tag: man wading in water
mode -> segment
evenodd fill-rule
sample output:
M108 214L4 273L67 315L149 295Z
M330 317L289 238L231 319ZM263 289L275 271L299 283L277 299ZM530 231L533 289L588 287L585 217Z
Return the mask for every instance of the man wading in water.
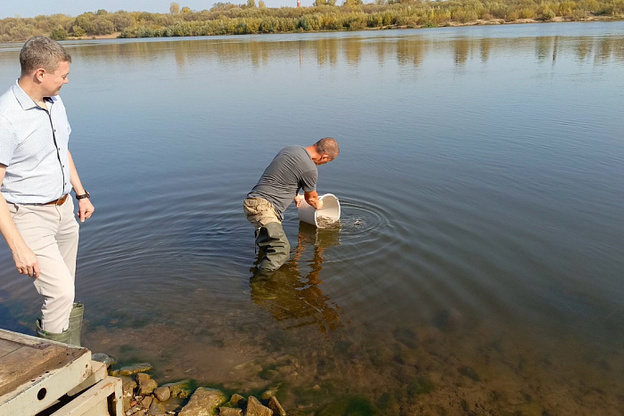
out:
M335 159L339 153L339 148L335 139L327 136L309 147L297 146L289 146L281 150L266 169L258 182L249 193L244 201L244 211L247 219L255 228L256 244L260 248L261 258L257 267L260 272L271 272L276 270L288 260L290 255L290 245L282 226L283 214L292 201L299 207L303 200L313 207L318 210L322 208L322 202L318 197L316 186L318 175L317 166L325 164ZM298 195L299 190L304 190L304 195Z

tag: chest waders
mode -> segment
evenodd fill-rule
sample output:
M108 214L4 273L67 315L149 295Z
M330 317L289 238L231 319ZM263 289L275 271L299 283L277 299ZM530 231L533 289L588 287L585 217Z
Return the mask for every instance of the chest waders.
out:
M275 271L285 263L290 258L290 244L288 240L281 224L276 222L271 222L259 228L256 232L256 243L260 250L261 259L257 267L262 271Z

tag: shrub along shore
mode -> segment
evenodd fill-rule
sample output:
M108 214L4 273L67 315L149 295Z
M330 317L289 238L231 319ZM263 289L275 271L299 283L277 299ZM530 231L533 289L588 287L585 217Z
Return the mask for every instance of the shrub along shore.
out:
M624 19L624 0L508 0L488 1L476 0L423 2L411 0L405 0L388 4L362 4L360 0L346 0L342 6L331 5L336 0L317 0L314 7L298 7L266 8L262 0L256 7L255 0L248 0L247 5L236 5L229 3L217 3L210 10L192 11L187 7L180 8L176 3L171 3L170 13L162 14L157 13L97 10L74 17L61 14L31 18L7 18L0 20L0 42L22 42L35 35L49 36L57 40L81 38L109 38L113 37L132 38L226 35L379 29L436 27L464 25L564 21L619 20Z

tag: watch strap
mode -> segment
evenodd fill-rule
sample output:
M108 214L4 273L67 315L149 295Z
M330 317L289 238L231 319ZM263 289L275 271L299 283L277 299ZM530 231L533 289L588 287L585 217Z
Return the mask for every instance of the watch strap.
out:
M78 200L86 198L90 198L90 196L89 192L85 190L85 193L80 195L76 195L76 199Z

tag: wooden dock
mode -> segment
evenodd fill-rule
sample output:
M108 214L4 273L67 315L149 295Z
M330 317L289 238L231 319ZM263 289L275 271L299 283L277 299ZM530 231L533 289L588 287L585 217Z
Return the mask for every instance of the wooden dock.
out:
M0 416L119 416L123 414L121 395L121 379L108 376L106 365L92 360L90 351L85 348L70 346L60 343L0 329Z

